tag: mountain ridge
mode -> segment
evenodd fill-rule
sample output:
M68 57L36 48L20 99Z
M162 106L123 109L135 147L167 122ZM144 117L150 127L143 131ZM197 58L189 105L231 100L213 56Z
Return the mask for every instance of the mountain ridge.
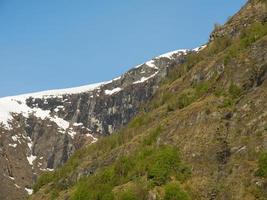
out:
M103 138L91 146L87 146L77 151L64 165L53 172L42 175L34 187L35 194L29 198L36 200L43 199L65 199L76 200L80 199L139 200L169 200L173 199L220 200L263 200L267 198L266 188L267 180L266 118L267 58L267 13L266 0L250 0L239 12L224 25L216 27L206 48L198 54L190 54L186 56L184 62L175 64L162 81L157 91L149 101L145 102L142 108L134 118L116 134Z

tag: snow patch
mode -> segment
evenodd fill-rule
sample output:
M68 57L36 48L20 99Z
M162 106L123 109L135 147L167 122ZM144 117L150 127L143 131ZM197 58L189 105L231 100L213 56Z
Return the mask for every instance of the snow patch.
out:
M202 45L202 46L192 49L192 51L198 52L206 48L208 46L206 45Z
M73 126L78 127L79 126L83 126L83 123L74 123Z
M11 128L9 122L13 119L12 114L13 113L18 113L22 114L25 118L29 117L29 115L33 114L38 118L42 119L43 120L47 118L54 122L60 127L64 129L68 128L69 124L68 122L60 118L56 117L52 117L49 110L43 110L39 108L31 108L26 105L26 98L23 98L19 96L17 97L8 98L8 97L0 99L0 122L1 122L9 129ZM17 139L15 138L11 138L15 141Z
M64 106L57 106L54 110L55 112L59 112L60 110L64 110Z
M179 49L181 50L177 50L163 54L155 58L159 59L157 58L164 58L162 57L167 58L171 59L175 54L182 55L186 55L189 50L187 49Z
M155 65L155 61L153 60L151 60L145 63L147 66L151 68L157 69L159 68Z
M71 137L73 140L74 138L77 133L71 129L67 132Z
M14 148L16 148L17 144L10 144L8 145Z
M25 189L28 194L28 195L32 195L33 193L33 189L29 188L24 187L26 188Z
M60 89L44 91L43 92L31 93L22 95L0 98L0 123L2 122L5 127L5 128L10 129L10 123L13 118L12 115L13 113L20 114L27 118L30 114L34 114L37 118L41 118L43 120L46 118L48 118L56 123L61 127L64 129L68 128L69 124L65 120L55 117L51 117L50 113L51 112L47 110L43 110L39 108L31 108L26 105L26 100L31 97L34 98L40 98L45 99L53 97L62 98L64 94L73 94L86 92L94 90L98 88L102 85L106 83L107 82L101 82L103 83L98 83L84 86L64 89ZM59 108L64 108L63 106L59 106L56 108L61 109ZM48 103L46 100L44 103Z
M19 138L19 137L15 135L16 136L13 136L11 137L14 142L17 142Z
M36 158L37 157L32 155L32 154L29 156L27 156L27 159L30 165L33 165L33 162Z
M113 79L112 81L116 81L122 78L121 77L121 76L118 77Z
M139 68L145 64L141 64L139 65L138 65L134 67L135 69Z
M140 80L133 82L133 84L137 84L142 83L154 77L155 76L157 76L155 75L159 73L157 72L148 77L142 77Z
M48 168L45 169L41 168L39 169L42 171L50 171L50 172L54 171L54 169Z
M33 165L33 161L38 157L35 156L31 153L31 155L26 157L30 165ZM27 143L28 146L30 150L32 153L32 149L33 143L30 137L27 137L27 138L30 142Z
M111 90L105 90L105 94L107 95L111 95L117 93L122 90L122 89L118 87L119 88L115 88Z

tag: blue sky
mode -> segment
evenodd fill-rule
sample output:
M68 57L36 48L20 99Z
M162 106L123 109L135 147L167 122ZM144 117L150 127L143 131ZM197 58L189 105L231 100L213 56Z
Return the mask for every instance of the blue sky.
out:
M24 0L0 0L0 75L0 96L5 96L50 89L78 86L108 80L118 76L132 67L146 61L155 56L181 48L193 48L205 43L215 23L223 23L247 2L243 0L230 1L220 0L126 0Z

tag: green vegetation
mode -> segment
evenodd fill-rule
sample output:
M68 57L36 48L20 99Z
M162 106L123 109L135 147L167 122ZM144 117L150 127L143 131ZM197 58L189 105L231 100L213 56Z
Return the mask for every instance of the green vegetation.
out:
M228 36L222 36L224 37L219 37L215 38L213 42L210 45L208 54L210 55L214 55L219 53L220 52L224 51L227 47L231 46L232 42L232 39Z
M132 128L136 128L148 123L149 123L150 119L151 120L149 116L144 113L141 114L136 117L129 123L129 127Z
M242 95L243 91L240 87L233 83L232 82L229 88L229 93L232 99L236 99L240 97Z
M182 108L186 107L200 98L208 92L209 88L210 87L208 82L202 82L197 84L192 88L194 89L187 91L189 92L183 93L181 94L178 99L178 108L182 109Z
M265 152L261 153L261 154L258 161L258 170L257 170L255 175L261 177L267 178L267 153Z
M244 90L240 87L234 83L232 82L229 87L227 92L225 92L225 90L219 87L214 91L214 94L218 97L224 97L222 105L219 106L222 108L231 107L235 105L238 100L242 95L244 92Z
M129 155L120 155L113 163L106 167L101 168L92 175L80 179L73 189L71 197L72 200L93 199L121 200L128 199L147 199L148 191L157 186L163 186L174 179L181 182L187 179L191 175L189 168L185 166L182 162L177 148L170 145L161 145L157 144L158 139L163 131L163 126L158 126L150 131L142 140L136 152ZM113 136L99 140L99 143L77 151L67 163L61 168L52 173L45 173L40 177L34 187L34 192L36 192L43 186L53 181L53 187L50 192L51 196L51 199L55 199L60 191L64 190L73 186L73 182L69 182L64 177L71 174L77 166L78 160L80 160L82 155L86 155L86 152L92 152L101 150L107 152L121 145L123 138L127 138L126 140L133 136L126 136L122 137L123 134L116 134ZM118 186L122 186L126 185L124 189L120 192L113 191ZM109 144L105 150L99 146L104 144ZM140 126L140 123L136 123L134 127ZM131 187L126 186L130 183ZM140 121L140 115L137 121Z
M164 185L171 180L170 177L175 177L176 180L183 181L190 176L190 170L181 163L181 160L176 148L169 146L162 146L158 147L152 146L146 146L137 152L139 153L129 156L121 156L114 164L92 176L82 179L76 187L71 199L73 200L84 199L122 199L120 200L129 199L140 199L140 193L145 198L148 194L146 184L150 190L156 186ZM131 182L135 188L126 188L123 192L115 193L111 190L118 185L126 185ZM183 191L181 194L185 194Z
M190 199L188 195L181 189L179 183L170 183L165 186L165 193L164 200L188 200Z
M203 81L198 83L191 87L184 90L180 93L178 94L169 90L165 90L161 92L163 93L158 97L160 98L155 98L153 102L152 103L152 109L154 109L158 108L162 106L166 106L167 112L170 112L176 110L177 108L182 109L188 106L206 94L207 94L210 87L210 83L207 81Z
M239 55L239 52L244 50L251 45L263 37L267 34L267 23L254 22L252 25L242 31L240 38L237 40L232 41L232 43L225 53L224 64L226 65L230 63L230 61L238 55Z
M177 102L179 110L180 109L184 108L186 107L195 101L198 98L194 95L196 94L192 91L188 92L187 92L180 95ZM177 105L174 106L177 107Z
M33 190L35 191L33 192L37 192L41 187L50 182L53 180L53 173L49 172L44 173L42 176L40 176L38 180L34 186Z

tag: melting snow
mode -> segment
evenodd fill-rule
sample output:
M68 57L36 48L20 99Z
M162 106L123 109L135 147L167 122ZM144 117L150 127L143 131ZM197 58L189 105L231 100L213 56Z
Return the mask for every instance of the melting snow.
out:
M1 98L0 101L0 122L2 122L7 126L5 127L10 128L9 124L8 122L13 119L12 114L13 113L21 113L24 117L28 117L30 115L28 114L34 113L36 117L43 119L48 118L57 123L57 122L61 122L57 125L61 125L62 123L62 121L60 121L56 118L54 118L50 117L50 111L45 111L41 109L37 108L31 108L27 106L25 102L26 100L27 99L22 99L18 98L18 99L11 98L5 97L7 98Z
M73 126L77 127L78 126L83 126L83 123L74 123Z
M10 144L8 145L14 148L16 148L17 144Z
M14 135L16 136L13 136L11 137L14 142L18 141L18 136Z
M178 50L166 53L167 54L163 54L155 58L160 58L164 57L165 58L169 58L169 59L173 57L174 54L183 55L184 55L190 50L185 49L182 49Z
M148 77L143 77L139 80L132 83L135 84L136 84L144 82L154 77L158 72L155 73Z
M49 172L54 171L54 169L48 168L45 169L41 168L39 169L42 171L51 171Z
M121 76L118 77L113 79L112 81L116 81L122 78L121 77Z
M56 123L61 127L65 129L70 125L64 120L55 117L55 118L50 116L50 111L46 111L38 108L31 108L26 105L26 99L30 97L37 98L44 98L51 97L55 96L59 98L63 98L62 95L67 94L73 94L91 91L98 88L102 85L106 83L104 82L100 83L98 83L84 86L64 89L59 89L40 92L27 94L23 95L13 96L8 97L0 98L0 122L2 122L7 128L11 128L10 127L8 122L12 120L12 113L21 113L24 117L28 117L30 113L34 113L36 117L43 119L48 118Z
M27 156L27 159L30 165L33 165L33 162L36 158L37 157L32 155L32 154L29 156Z
M107 95L111 95L118 92L122 90L121 88L115 88L111 90L105 90L105 94Z
M11 128L8 122L12 120L12 113L19 113L23 115L23 116L27 118L30 114L34 114L37 118L41 118L43 120L47 118L54 122L60 127L66 130L69 126L69 122L57 117L58 116L53 117L50 115L50 111L48 110L43 110L39 108L31 108L26 105L26 97L16 96L18 97L12 97L0 98L0 122L2 122L7 128ZM16 136L12 136L13 141L17 141L17 140Z
M74 131L73 130L71 127L69 131L68 132L68 133L71 137L73 139L77 133Z
M59 112L60 109L62 109L63 111L64 107L65 106L57 106L54 110L55 112Z
M33 165L33 162L36 158L36 156L32 155L32 153L31 154L30 156L27 156L27 159L30 165ZM33 143L30 137L27 137L27 138L30 142L27 143L28 146L31 152L33 151L32 150Z
M27 188L25 187L26 192L30 195L33 193L33 189Z
M145 64L149 67L156 69L157 69L159 68L155 65L155 61L153 60L146 62Z
M194 51L198 52L206 48L208 46L206 45L202 45L202 46L192 49Z

